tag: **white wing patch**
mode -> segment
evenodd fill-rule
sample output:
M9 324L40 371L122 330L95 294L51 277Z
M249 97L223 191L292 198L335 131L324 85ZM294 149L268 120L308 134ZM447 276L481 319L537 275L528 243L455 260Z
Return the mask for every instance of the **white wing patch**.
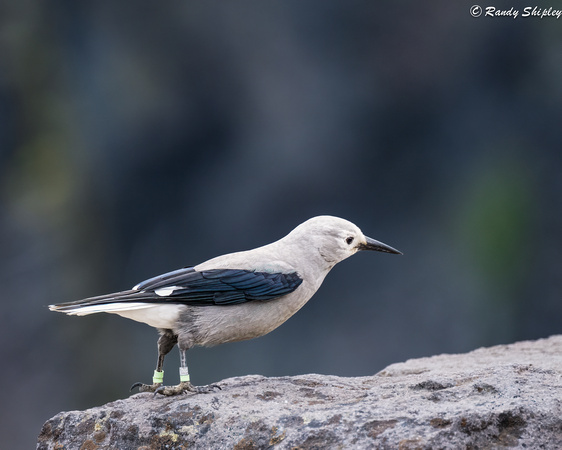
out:
M155 290L154 293L161 297L171 296L173 292L178 289L182 289L182 287L178 286L167 286Z

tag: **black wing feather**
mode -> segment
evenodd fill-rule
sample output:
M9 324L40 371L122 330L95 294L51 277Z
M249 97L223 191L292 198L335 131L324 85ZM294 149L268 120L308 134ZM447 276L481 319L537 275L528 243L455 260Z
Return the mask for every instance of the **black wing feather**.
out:
M287 294L295 290L303 281L296 272L286 274L249 271L236 269L221 269L198 272L194 271L189 273L184 280L176 280L177 284L167 283L166 286L177 286L173 293L160 300L169 302L201 305L216 304L235 304L250 301L267 301Z
M79 301L54 305L60 311L78 306L124 302L165 303L185 304L194 306L227 305L239 304L251 301L268 301L293 292L304 281L296 272L286 273L275 273L252 271L237 269L218 269L199 272L192 268L184 268L142 281L133 290L84 299ZM156 291L167 287L175 287L169 295L158 294Z

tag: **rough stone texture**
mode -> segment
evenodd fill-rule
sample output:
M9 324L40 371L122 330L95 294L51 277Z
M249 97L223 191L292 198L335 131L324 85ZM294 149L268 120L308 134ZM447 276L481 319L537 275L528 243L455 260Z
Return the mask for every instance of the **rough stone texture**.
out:
M518 448L562 448L562 335L542 340L481 349L466 354L433 356L392 365L374 376L355 378L315 375L273 378L252 375L220 381L222 390L211 394L187 395L175 398L154 397L150 394L139 394L88 410L60 413L45 423L38 440L38 449L179 449L183 448L244 450L268 448L282 449L383 448L401 449Z

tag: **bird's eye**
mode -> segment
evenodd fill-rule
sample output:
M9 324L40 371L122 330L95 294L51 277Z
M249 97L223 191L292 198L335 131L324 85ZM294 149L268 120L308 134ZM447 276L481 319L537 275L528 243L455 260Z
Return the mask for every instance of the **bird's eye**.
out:
M353 243L354 239L353 237L347 237L346 239L346 243L349 245Z

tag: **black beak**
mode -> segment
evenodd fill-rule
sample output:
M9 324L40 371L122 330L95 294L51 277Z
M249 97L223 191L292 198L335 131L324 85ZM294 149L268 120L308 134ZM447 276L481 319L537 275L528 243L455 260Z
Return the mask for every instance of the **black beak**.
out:
M402 255L402 252L399 251L383 243L368 237L366 237L366 243L362 243L358 245L358 250L367 250L384 252L394 254L398 254Z

